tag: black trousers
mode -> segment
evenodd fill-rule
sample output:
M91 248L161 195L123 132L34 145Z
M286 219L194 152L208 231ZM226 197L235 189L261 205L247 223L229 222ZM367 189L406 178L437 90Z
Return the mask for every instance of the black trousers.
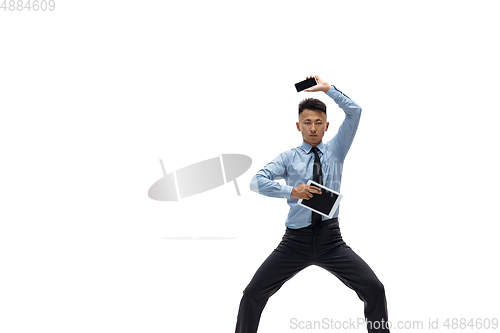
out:
M386 327L388 318L384 287L372 270L342 239L337 218L333 218L301 229L293 229L287 228L282 240L278 246L261 265L244 291L240 304L236 327L236 333L256 333L262 312L269 298L280 289L283 284L303 269L311 265L316 265L329 271L357 293L358 297L364 302L364 311L368 332L390 332Z

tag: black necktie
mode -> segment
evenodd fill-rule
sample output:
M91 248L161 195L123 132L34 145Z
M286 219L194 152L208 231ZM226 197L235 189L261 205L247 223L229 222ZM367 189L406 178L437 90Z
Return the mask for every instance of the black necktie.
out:
M315 155L315 159L313 169L313 181L323 185L322 172L322 170L320 158L318 153L319 149L316 147L312 147L311 150ZM322 219L320 214L313 212L312 213L312 223L320 222ZM312 194L315 195L317 194Z

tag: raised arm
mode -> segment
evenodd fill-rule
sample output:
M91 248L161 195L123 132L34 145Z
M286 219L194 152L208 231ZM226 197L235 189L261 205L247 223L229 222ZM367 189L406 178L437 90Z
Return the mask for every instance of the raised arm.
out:
M329 84L316 75L315 77L318 84L307 90L306 91L312 92L323 91L336 102L336 103L345 113L345 118L337 133L330 142L331 147L338 150L340 159L344 159L353 141L360 119L362 109L358 104L340 91L334 86Z

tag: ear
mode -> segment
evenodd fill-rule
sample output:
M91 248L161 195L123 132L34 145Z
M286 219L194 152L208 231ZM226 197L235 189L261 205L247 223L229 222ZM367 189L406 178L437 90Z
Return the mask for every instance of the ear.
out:
M299 122L296 122L297 130L300 131L300 127Z
M329 126L329 122L326 122L325 131L327 131Z

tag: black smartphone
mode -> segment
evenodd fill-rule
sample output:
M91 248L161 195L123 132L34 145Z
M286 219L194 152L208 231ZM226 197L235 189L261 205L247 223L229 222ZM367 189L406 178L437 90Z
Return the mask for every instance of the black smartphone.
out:
M295 85L297 92L307 89L316 85L317 85L316 79L313 77L297 83Z

